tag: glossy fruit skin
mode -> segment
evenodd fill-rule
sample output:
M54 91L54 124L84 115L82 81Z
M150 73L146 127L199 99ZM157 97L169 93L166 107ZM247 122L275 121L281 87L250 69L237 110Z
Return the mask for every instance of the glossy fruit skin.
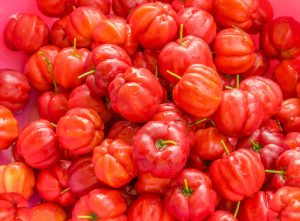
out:
M220 31L216 36L214 40L213 48L215 52L214 62L217 68L221 73L232 74L238 74L247 71L251 67L252 67L255 62L255 47L253 42L249 34L240 29L234 28L228 28Z
M189 120L187 116L173 103L169 102L170 103L164 103L160 104L156 112L152 117L151 120L154 121L176 121L184 123L188 123Z
M172 3L171 3L173 7L176 11L179 11L184 8L194 7L199 9L204 10L210 13L212 12L213 4L213 0L187 0L183 1L179 0L172 0Z
M48 43L48 32L49 32L47 24L38 16L33 14L25 13L20 13L11 17L6 26L4 30L4 41L7 47L13 50L19 50L29 55L34 53L41 47Z
M87 6L81 6L83 7L79 7L73 11L70 15L69 21L67 23L66 31L68 36L72 43L73 43L75 38L76 38L78 47L83 47L87 48L91 47L92 42L93 38L93 32L101 20L105 19L106 17L101 11L96 8L91 7Z
M120 139L126 142L127 144L132 145L132 141L134 137L137 132L141 127L141 125L133 123L129 121L119 121L113 125L110 129L108 133L107 138L112 139Z
M158 67L158 61L159 51L155 50L152 50L146 49L143 51L139 51L135 53L132 57L132 63L134 67L141 68L146 68L155 74L156 70Z
M29 99L29 94L31 90L31 88L28 81L26 76L17 71L10 69L0 69L0 105L2 105L14 112L20 111L24 108L27 103Z
M280 87L282 91L284 99L288 98L297 97L297 86L300 85L300 58L293 58L295 59L284 60L279 63L276 67L274 71L273 79Z
M17 138L19 134L18 123L17 119L15 118L13 114L9 109L4 106L0 105L0 119L1 117L0 126L0 132L1 130L0 139L0 150L6 149L10 147L14 142Z
M92 159L96 176L101 182L109 186L114 188L118 188L124 185L129 183L131 180L137 176L137 171L134 164L132 157L132 147L123 141L118 139L114 140L110 139L105 139L101 144L94 149L93 154L93 159Z
M68 15L64 17L55 21L52 26L50 30L50 40L51 44L61 48L69 47L73 45L67 35L66 31L66 27L69 20L69 16Z
M218 201L217 193L213 190L211 181L207 174L192 168L188 168L181 171L177 177L172 181L169 189L165 195L165 204L168 211L171 214L180 221L191 221L204 220L208 215L214 211ZM184 180L188 181L188 186L194 191L190 194L184 192Z
M214 113L218 107L221 101L221 94L223 86L221 79L218 74L215 70L209 67L199 64L195 64L188 67L184 73L182 78L175 86L173 90L173 98L176 105L186 112L195 116L200 117L207 117ZM210 87L210 90L205 90Z
M61 50L56 57L54 64L54 73L57 84L63 87L68 89L72 89L82 84L83 80L82 79L78 79L78 76L84 73L84 65L89 52L88 49L83 48L81 49L75 49L72 47L68 47Z
M142 68L139 69L131 67L121 74L118 74L114 80L110 84L108 89L110 94L111 106L114 111L118 113L126 119L135 122L144 122L150 119L156 111L163 98L163 92L162 87L159 82L155 77L149 70Z
M206 220L207 221L238 221L238 219L233 216L233 214L223 210L218 210L214 211L211 215L210 214Z
M78 221L83 220L77 216L92 216L96 218L91 220L95 221L106 220L108 221L111 220L123 220L121 219L113 219L122 216L126 212L127 206L123 197L122 196L120 191L116 190L100 188L91 191L91 192L81 198L76 204L72 212L73 221Z
M147 220L158 221L175 221L175 220L167 210L164 205L164 201L163 200L159 195L155 194L140 194L130 207L128 211L128 221L143 221Z
M87 108L94 109L99 115L103 121L104 122L108 122L110 119L112 115L111 111L109 109L102 99L101 97L93 95L91 91L86 84L82 84L74 89L70 94L69 98L67 103L68 109L79 108Z
M137 40L144 48L149 49L160 49L167 43L173 40L177 32L177 28L176 21L177 17L176 13L170 5L159 2L155 2L153 3L147 3L140 6L135 9L130 16L129 23L132 29L134 35ZM161 33L158 39L157 37L157 33ZM145 18L147 19L140 19Z
M277 118L283 126L284 131L285 133L294 132L300 132L300 98L291 98L283 101L281 107L279 111L275 116L276 120Z
M21 195L17 193L1 193L0 196L0 207L1 215L0 219L3 221L29 221L30 219L31 212L29 208L28 207L28 203L26 199Z
M253 65L246 71L242 73L241 74L242 77L245 78L252 76L259 75L257 76L262 76L266 75L269 69L270 62L269 61L265 55L260 51L256 51L255 54L255 61Z
M240 137L250 135L260 127L262 123L263 119L263 109L262 105L255 95L248 92L233 88L233 89L223 91L222 96L221 102L217 110L213 115L213 119L218 129L225 135L229 137Z
M86 154L92 152L94 147L100 144L103 139L104 135L104 124L101 118L95 110L86 108L75 108L70 110L58 121L56 129L56 135L60 143L62 148L72 151L72 154L77 155L81 155Z
M110 11L111 4L109 0L77 0L77 5L80 6L88 6L96 8L102 12L103 14L108 15Z
M100 21L96 29L94 30L93 35L93 40L94 38L96 44L105 44L105 43L117 45L123 48L129 55L133 55L135 52L138 46L138 44L134 38L133 35L130 25L126 23L125 19L124 19L117 17L112 17L110 18L104 19Z
M271 117L279 111L283 98L281 90L279 86L273 81L267 78L260 76L254 76L246 79L241 82L240 87L241 90L247 91L255 95L258 100L260 101L263 106L263 122L265 122Z
M209 175L217 191L226 199L236 202L241 200L251 195L259 190L262 186L264 182L265 177L265 173L264 168L260 160L259 155L251 150L245 149L240 149L231 153L225 157L217 160L212 163L209 169Z
M137 7L146 3L151 2L150 0L133 0L129 1L125 0L112 0L112 9L115 15L125 18L129 15L131 11L135 9Z
M289 147L291 149L297 149L295 148L300 147L300 133L298 132L292 132L287 134L286 133L285 142Z
M24 163L18 162L13 162L15 163L10 163L6 165L0 165L0 193L8 193L12 192L21 194L25 199L29 199L32 195L34 190L35 184L35 177L33 172L31 168Z
M24 72L32 86L39 91L48 91L52 89L53 87L53 83L54 73L53 66L55 59L58 54L60 50L61 49L55 46L47 45L49 46L44 46L40 48L37 52L32 55L31 55L24 68Z
M276 214L270 207L270 203L274 197L274 193L269 191L260 191L256 193L255 193L251 196L247 198L245 198L242 202L239 210L238 215L239 220L248 221L256 220L267 221L272 220L276 220L277 215Z
M61 92L63 93L57 93L57 94L51 91L49 91L43 93L39 95L37 102L38 112L40 117L49 121L53 123L55 123L63 116L64 116L68 109L67 104L68 100L67 96L68 97L67 93Z
M252 18L258 8L259 2L259 0L245 0L247 1L241 0L215 0L213 4L214 16L216 20L221 26L226 28L234 26L236 26L244 30L247 30L252 26L253 22Z
M180 46L180 40L166 44L161 51L159 55L158 64L159 70L159 74L169 81L169 82L174 84L178 82L179 79L169 74L167 71L170 71L182 77L188 67L194 64L201 64L209 67L214 68L214 66L211 52L209 47L205 41L199 38L192 36L187 36L182 39L182 42L187 42ZM180 57L182 59L177 59Z
M137 133L134 138L132 146L133 148L133 159L140 173L141 172L151 172L153 176L164 178L172 178L176 176L179 171L183 168L186 162L190 150L190 146L192 142L193 136L185 124L176 122L150 121L143 126ZM168 140L172 140L177 144L169 144L160 149L159 143L157 143L159 139Z
M295 221L299 220L300 216L299 208L300 194L300 188L293 187L289 187L285 186L285 187L280 188L275 194L270 204L271 209L277 213L278 214L277 219L284 221Z
M39 220L48 221L67 221L67 215L63 209L59 206L55 204L46 202L47 203L42 203L35 206L31 209L31 217L30 221L41 221Z
M299 31L300 27L300 23L293 18L288 16L284 17L278 17L267 23L263 28L260 35L260 48L269 58L274 59L291 59L297 57L300 53L300 36Z
M56 203L64 207L71 206L75 204L77 200L77 198L74 193L71 192L68 188L68 179L67 170L71 163L70 161L61 160L59 163L49 168L44 169L39 171L36 182L36 187L38 191L40 196L46 201Z
M135 184L135 189L139 194L144 193L151 193L164 194L169 188L169 187L171 180L170 178L161 178L153 176L151 173L142 173L138 175L138 180Z
M95 175L92 161L91 157L85 157L81 158L77 158L74 162L73 160L72 164L68 167L67 172L68 180L68 184L67 184L70 189L70 191L74 193L78 196L82 196L87 194L91 191L96 188L102 187L104 185L99 182L99 181Z
M208 44L210 44L216 36L217 26L214 20L214 17L210 14L204 10L199 9L195 7L191 7L182 9L178 12L178 16L177 21L178 29L180 29L180 25L183 24L183 35L185 36L189 35L193 35L203 40ZM200 29L195 27L201 27Z
M72 12L73 8L75 5L75 0L36 0L39 10L45 15L49 17L62 17Z

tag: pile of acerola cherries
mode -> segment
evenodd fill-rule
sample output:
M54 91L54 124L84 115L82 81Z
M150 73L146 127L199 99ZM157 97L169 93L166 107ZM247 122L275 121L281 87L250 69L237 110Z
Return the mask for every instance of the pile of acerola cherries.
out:
M0 167L0 221L209 221L300 221L300 56L300 23L290 16L273 18L272 0L166 0L162 1L134 0L36 0L38 8L44 15L57 18L50 29L37 14L19 13L9 18L3 34L6 47L26 53L28 57L23 73L9 69L0 69L0 150L11 149L12 162ZM26 107L32 90L38 91L37 106L39 116L20 130L15 116ZM270 69L270 63L276 66Z

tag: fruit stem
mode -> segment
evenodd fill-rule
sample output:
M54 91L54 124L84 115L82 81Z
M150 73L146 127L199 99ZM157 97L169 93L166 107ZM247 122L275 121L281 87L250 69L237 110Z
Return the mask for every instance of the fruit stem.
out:
M180 45L181 46L183 46L183 24L180 24L180 37L179 35L180 39L179 37Z
M167 140L159 139L157 140L155 145L157 149L161 150L162 149L169 144L174 145L178 144L176 142L172 140Z
M239 211L241 201L238 201L236 207L234 214L234 218L237 218L237 215Z
M261 145L260 144L256 142L251 139L249 142L253 145L252 148L253 151L256 152L260 152L261 148Z
M283 129L281 124L279 120L276 120L277 123L279 127L281 132L283 132Z
M236 75L236 88L239 89L240 79L240 75Z
M268 169L264 171L267 173L277 174L286 175L286 172L285 171L277 170L268 170Z
M229 149L228 148L223 139L222 138L221 143L227 155L231 154L230 153Z
M56 128L57 125L56 124L51 122L50 125L55 128Z
M155 77L158 78L158 65L156 63L155 70Z
M230 86L225 86L225 89L230 90L234 88Z
M193 189L189 187L187 179L184 179L184 187L182 188L182 192L185 196L190 197L192 195L193 191Z
M68 188L64 189L64 190L60 192L60 195L62 195L70 190L70 188Z
M94 220L92 221L98 220L98 218L96 214L92 212L90 213L88 214L90 215L80 215L76 217L78 218L85 219Z
M44 59L47 65L47 70L50 74L54 85L54 91L56 95L58 92L58 88L55 78L54 74L54 70L53 65L44 52L40 51L39 50L38 55L41 55Z
M216 126L215 122L211 119L209 119L210 122L215 128Z
M190 126L198 124L204 122L208 120L209 119L206 118L199 120L195 122L187 124L187 126Z
M83 78L96 72L96 70L92 70L88 71L82 74L77 77L79 79Z
M167 73L180 80L182 79L182 77L173 72L172 72L168 70L167 69Z
M74 38L73 49L74 51L73 56L79 58L80 56L77 52L77 38Z

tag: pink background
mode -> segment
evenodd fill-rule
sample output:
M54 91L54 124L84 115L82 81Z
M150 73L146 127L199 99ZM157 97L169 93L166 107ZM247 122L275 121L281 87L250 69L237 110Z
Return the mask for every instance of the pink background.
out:
M3 42L3 38L2 33L9 16L18 12L29 12L34 13L40 15L50 26L53 20L42 15L38 10L35 0L9 0L1 3L0 10L0 62L0 68L11 68L22 72L24 64L27 60L27 56L20 52L13 52L6 48ZM275 17L287 15L293 16L300 21L300 0L269 0L273 5L274 9ZM29 122L36 118L37 114L35 106L36 98L36 94L34 91L31 96L32 98L27 106L23 112L17 115L18 121L19 119L20 128L22 128ZM0 164L5 164L11 160L7 151L0 151Z

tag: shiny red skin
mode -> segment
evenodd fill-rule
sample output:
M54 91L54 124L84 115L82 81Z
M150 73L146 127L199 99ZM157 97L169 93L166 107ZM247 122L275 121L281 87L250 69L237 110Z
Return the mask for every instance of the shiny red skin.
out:
M82 85L77 87L71 92L67 103L68 109L81 108L87 108L94 109L99 115L103 121L104 122L108 122L110 119L112 115L111 111L109 109L102 99L103 98L93 95L91 91L86 84L82 84Z
M158 61L159 51L145 49L144 51L139 51L135 53L132 57L132 63L134 67L141 68L146 68L152 72L154 74L155 74L158 63Z
M14 115L13 114L9 109L1 105L0 106L0 119L1 117L0 126L0 132L1 130L0 137L0 150L3 150L8 148L14 143L18 136L19 135L18 122Z
M148 3L152 1L150 0L130 0L132 1L124 0L112 0L112 11L113 11L115 15L125 18L137 7L146 3Z
M263 107L263 121L265 122L271 117L279 111L283 98L281 90L278 84L277 84L273 81L267 78L260 76L254 76L246 79L241 82L240 87L241 90L247 91L255 95L256 99L260 101Z
M33 170L29 166L24 163L20 162L12 162L14 163L9 163L6 165L0 165L0 193L12 193L12 192L21 194L24 198L28 200L33 194L34 193L35 181L35 176Z
M187 36L182 39L182 42L187 42L180 46L180 40L166 44L159 54L158 64L159 68L159 74L169 81L169 82L174 84L178 82L179 79L169 74L167 71L170 71L182 77L188 67L194 64L201 64L209 67L214 68L214 66L211 52L209 47L205 41L199 38L192 36Z
M30 210L28 207L28 203L26 199L21 195L17 193L1 193L0 196L0 209L1 213L0 218L3 221L30 221L30 214L31 216Z
M49 121L53 123L55 123L63 116L64 116L68 109L68 95L65 93L57 93L57 94L51 91L49 91L43 93L39 95L37 102L38 112L40 117Z
M233 216L233 214L226 211L221 210L217 210L212 213L212 214L207 217L206 221L238 221L238 219Z
M73 209L72 214L72 221L80 221L83 219L78 216L92 216L92 221L121 221L125 221L123 213L125 213L127 209L127 206L123 197L122 196L120 191L116 190L100 188L92 191L83 197L78 201Z
M139 174L137 182L135 184L135 189L139 194L144 193L151 193L164 194L169 188L169 187L171 180L170 178L161 178L153 176L151 173L143 173Z
M130 25L126 23L126 22L123 18L115 17L109 17L111 18L104 19L100 21L96 29L94 30L93 35L93 39L94 39L96 43L101 44L106 44L105 43L118 45L119 46L123 48L129 55L133 55L136 51L138 44L134 38L133 35Z
M164 205L164 201L163 200L159 195L155 194L140 194L130 207L128 211L128 221L143 221L147 220L158 221L175 221L175 220L167 210Z
M69 47L73 45L67 35L66 31L66 27L69 19L69 16L68 15L64 17L55 21L52 26L50 30L50 40L51 44L61 48Z
M151 120L154 121L178 121L184 123L188 123L188 119L180 109L173 103L164 103L160 104L156 112L152 117Z
M283 101L281 107L279 111L275 116L276 120L277 118L283 126L284 131L285 133L294 132L300 132L300 98L291 98Z
M83 79L78 79L78 76L84 73L84 65L89 52L89 50L84 48L80 49L75 49L72 47L68 47L63 49L57 54L54 64L54 74L58 85L60 85L65 88L70 89L74 88L82 84L83 83Z
M168 211L171 214L179 221L193 221L204 220L208 215L214 211L216 206L218 203L218 199L217 194L212 187L211 181L207 174L192 168L188 168L181 171L177 177L172 181L169 189L165 195L165 204ZM193 191L190 196L184 194L184 180L188 181L188 185Z
M83 155L92 152L94 147L100 144L104 137L104 124L101 118L94 109L82 108L75 108L70 110L58 121L56 129L56 135L60 143L62 148L72 151L72 154L77 155Z
M247 221L258 220L263 221L276 220L277 215L270 207L270 203L274 197L274 193L269 191L265 192L264 191L260 191L256 193L255 193L251 196L247 198L244 199L241 203L240 210L239 208L238 216L239 220L243 221Z
M213 114L217 109L221 101L221 95L223 86L221 79L216 71L213 69L204 65L199 64L195 64L188 67L184 73L181 79L175 86L173 90L173 99L176 105L182 109L186 112L192 115L199 117L207 117ZM206 89L209 88L209 90Z
M55 164L60 160L60 149L58 141L53 127L49 121L41 119L32 121L29 125L28 125L21 131L17 140L16 145L14 149L16 155L17 155L24 161L33 168L42 169L46 168Z
M163 98L163 91L162 87L157 79L149 70L142 68L139 69L131 67L121 74L118 74L114 80L110 83L108 88L110 96L111 103L110 103L113 110L118 113L126 119L135 122L144 122L148 120L153 116L157 109Z
M173 8L177 11L179 11L184 8L195 7L199 9L204 10L210 13L212 12L213 4L213 0L184 0L186 1L178 0L173 0L171 4L172 4Z
M273 13L273 8L270 1L268 0L259 0L259 4L257 9L256 10L252 15L252 26L246 31L249 33L255 34L260 32L265 24L273 19L274 11Z
M13 50L18 50L22 51L28 55L35 53L39 48L47 44L48 44L48 34L49 30L47 24L38 16L33 14L25 13L22 13L11 16L4 30L4 41L7 47Z
M252 76L259 75L257 76L262 76L266 75L269 69L269 61L265 55L260 51L256 51L255 54L255 61L253 65L246 71L242 73L241 74L242 77L245 78Z
M132 146L129 145L124 141L118 139L114 140L110 139L106 139L98 146L94 148L92 161L94 165L94 169L96 177L103 183L113 188L118 188L124 185L129 183L131 180L137 176L137 171L132 158Z
M234 137L238 138L244 136L250 135L259 128L262 123L263 119L263 109L262 105L255 95L248 92L233 88L234 89L223 91L222 96L221 102L217 110L213 115L213 119L218 129L225 135L229 137Z
M161 49L164 45L173 40L177 32L177 27L176 23L177 15L176 13L170 5L159 2L155 2L153 3L147 3L140 6L135 9L131 14L129 19L129 23L132 29L133 34L137 41L146 49ZM159 37L157 37L157 33L160 33Z
M289 147L291 149L297 149L295 148L300 147L300 133L298 132L292 132L287 134L286 133L285 142Z
M109 14L111 5L110 0L77 0L77 5L80 6L88 6L96 8L102 12L103 14L107 15Z
M89 193L91 191L96 188L102 187L104 185L99 182L99 181L95 175L92 161L91 157L86 157L82 158L78 158L68 167L67 171L68 181L67 186L71 189L69 190L78 196L82 196Z
M267 23L263 28L260 35L260 48L269 58L274 59L291 59L297 57L300 53L300 23L293 18L287 16L285 17L278 17Z
M65 211L59 206L55 204L46 202L47 203L41 203L34 206L31 210L31 217L30 221L41 221L39 220L48 221L67 221L67 215Z
M275 194L270 204L271 209L277 213L277 220L286 221L296 221L300 219L299 205L300 199L300 188L293 187L289 187L285 186L285 187L280 188Z
M259 4L259 0L216 0L213 2L213 6L214 16L216 20L221 26L226 28L234 26L236 26L244 30L248 30L252 25L253 23L253 18L258 8Z
M71 192L68 188L68 177L67 170L71 163L70 161L61 160L58 164L46 169L40 170L37 176L36 187L38 191L40 196L46 201L56 203L64 207L71 206L75 204L77 200L77 198L74 193Z
M75 7L76 1L74 0L36 0L37 5L40 11L45 15L49 17L62 17L72 12L73 10L74 5Z
M73 43L75 38L76 38L78 47L83 47L87 48L91 47L91 46L93 39L93 33L96 27L97 27L101 20L105 19L106 17L99 9L87 6L83 6L75 9L70 15L69 21L67 23L66 31L68 36L72 43Z
M185 168L192 168L197 169L201 171L207 171L210 163L211 162L207 161L204 160L196 154L194 148L192 148L189 155Z
M27 103L29 99L31 88L28 81L26 76L23 74L17 71L10 69L0 69L0 105L2 105L14 112L20 111L24 108Z
M245 149L240 149L231 153L225 157L217 160L212 163L209 169L209 175L212 181L214 186L219 193L226 199L236 202L242 200L247 197L258 191L262 186L264 182L265 178L265 173L263 164L261 163L259 155L251 150Z
M213 47L215 54L214 62L217 68L221 73L232 74L239 74L248 70L254 65L256 57L255 52L255 47L250 35L242 30L235 28L228 28L224 29L217 33L216 38L215 36ZM235 14L234 12L230 14Z
M89 55L86 61L85 66L86 71L92 70L96 70L94 80L91 75L86 78L86 82L89 88L96 94L100 96L104 96L108 97L109 95L108 90L108 86L111 81L120 73L124 73L131 65L131 60L129 56L124 49L116 45L110 44L104 44L95 48Z
M195 143L193 147L193 152L202 159L205 160L215 160L221 158L226 155L226 153L223 146L222 145L221 141L223 140L227 147L230 152L232 152L234 148L232 144L228 141L227 137L220 132L217 128L213 127L209 127L209 128L200 129L196 131L195 136Z
M55 46L49 45L48 46L44 46L40 48L37 52L32 55L31 55L24 68L24 72L33 88L37 89L39 91L43 91L41 92L52 90L53 86L53 82L54 74L53 66L55 59L58 54L60 50L61 49ZM42 55L38 54L40 53L44 54Z
M202 39L203 40L208 44L210 44L216 36L217 26L214 20L213 16L204 10L199 9L195 7L188 7L190 8L185 8L179 11L177 21L178 29L180 29L180 25L183 24L183 36L192 35ZM202 28L197 28L197 27L201 27Z
M191 140L193 136L185 124L174 122L150 121L143 126L137 133L134 138L132 146L133 148L133 158L137 167L140 173L151 172L154 176L162 178L174 178L182 169L186 163L190 150ZM176 142L176 145L172 144L168 144L161 149L155 145L158 139L169 140Z
M110 129L107 135L107 138L112 139L120 139L126 142L127 144L132 145L132 142L134 137L137 132L141 127L141 125L133 123L129 121L119 121L113 125Z

